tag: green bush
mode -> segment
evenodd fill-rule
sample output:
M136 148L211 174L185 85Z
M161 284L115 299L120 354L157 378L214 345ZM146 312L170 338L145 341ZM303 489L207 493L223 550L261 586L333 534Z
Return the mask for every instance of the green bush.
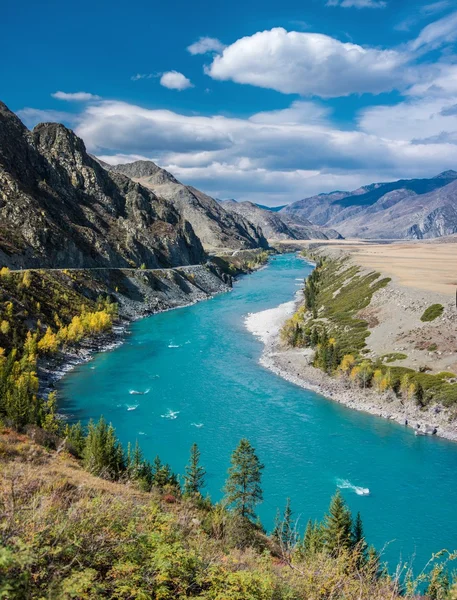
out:
M444 309L443 305L439 304L433 304L426 309L421 317L421 321L426 322L432 321L441 316L444 310Z

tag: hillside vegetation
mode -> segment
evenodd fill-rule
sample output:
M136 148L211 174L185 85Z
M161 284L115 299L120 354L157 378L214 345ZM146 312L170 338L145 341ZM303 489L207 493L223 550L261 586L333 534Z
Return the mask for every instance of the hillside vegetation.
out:
M379 600L416 597L417 584L425 583L434 599L456 597L448 594L450 584L439 562L434 563L427 575L414 582L405 569L399 569L405 585L386 574L375 551L367 548L360 518L353 519L339 494L333 499L327 516L319 523L309 523L304 537L298 536L289 504L279 517L273 535L267 536L259 524L243 514L237 501L235 477L235 496L216 506L198 493L181 492L177 478L162 481L156 469L151 489L147 493L134 477L135 453L130 455L128 469L121 477L96 477L83 470L80 462L61 444L57 450L48 450L26 436L4 428L0 435L0 463L3 474L0 485L0 597L21 600L31 598L87 599L106 598L132 598L166 600L192 598L219 600L302 600L346 599ZM186 472L192 475L192 459Z
M342 377L353 385L363 388L371 387L381 394L390 390L405 402L413 402L421 408L439 402L447 407L457 405L457 384L454 373L443 372L434 374L414 370L410 368L388 365L392 361L407 357L403 354L393 352L374 358L367 358L370 331L368 322L360 316L360 311L369 305L374 294L391 281L375 272L366 273L358 266L353 264L346 258L315 257L317 261L316 268L306 280L303 303L295 315L287 321L282 331L282 338L287 344L297 347L310 347L314 349L313 365L332 375ZM430 320L439 316L444 308L440 305L432 305L423 315L422 320Z

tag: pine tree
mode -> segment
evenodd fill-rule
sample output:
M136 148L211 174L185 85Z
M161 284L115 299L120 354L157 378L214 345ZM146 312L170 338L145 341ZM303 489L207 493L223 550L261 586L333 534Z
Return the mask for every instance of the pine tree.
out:
M380 565L380 557L378 553L374 547L370 546L367 552L367 559L366 563L365 570L369 578L373 581L377 579L381 576Z
M333 555L337 555L342 549L350 549L352 545L352 521L350 512L338 489L331 501L329 511L324 520L324 534L325 548Z
M184 494L188 496L201 495L201 490L204 486L205 470L200 464L200 452L196 443L194 443L191 448L189 464L185 467L186 474L184 477Z
M254 520L256 518L255 511L255 506L263 500L263 493L261 487L261 472L264 467L260 462L253 447L247 439L242 439L232 455L231 460L231 466L228 472L228 478L225 485L226 501L228 505L232 505L237 513L246 518Z
M321 524L316 521L312 522L310 519L307 524L307 525L303 539L299 549L299 551L302 557L309 556L320 552L323 548L324 541L323 536L323 530Z
M96 475L112 479L118 479L126 467L125 460L122 448L115 435L115 431L111 424L107 424L102 416L96 425L90 420L83 456L84 465L87 470Z
M86 442L83 428L80 421L70 426L67 424L64 431L64 435L66 439L67 444L72 452L78 457L83 457L85 442Z
M177 477L171 470L170 466L167 464L163 464L158 456L156 456L153 462L151 469L151 482L156 488L162 489L168 486L179 487L179 483Z
M287 498L284 513L282 519L278 509L277 518L274 535L281 547L283 553L288 554L292 551L296 544L297 540L296 533L292 519L292 512L290 502L290 498Z
M366 563L367 559L367 545L365 540L362 520L359 511L353 524L352 535L352 546L355 551L359 553L358 568L362 567Z

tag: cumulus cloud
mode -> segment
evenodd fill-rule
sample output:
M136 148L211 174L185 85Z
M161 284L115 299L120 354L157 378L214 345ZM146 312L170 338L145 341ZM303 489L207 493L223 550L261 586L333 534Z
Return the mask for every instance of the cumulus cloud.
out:
M199 55L214 52L218 53L222 52L225 46L221 41L215 38L207 37L200 37L199 40L187 47L188 52L193 55Z
M387 3L383 0L328 0L327 6L340 6L344 8L352 8L350 7L359 8L382 8L386 7Z
M206 73L216 80L228 80L276 90L283 93L295 93L303 95L315 95L327 98L366 92L377 93L391 90L403 83L406 77L403 68L408 59L405 55L395 50L382 50L367 48L351 43L344 43L326 35L293 31L289 32L282 28L274 28L238 40L226 48L220 56L216 56L210 66L206 67Z
M169 89L174 89L180 91L190 88L194 87L190 80L181 73L173 70L168 72L163 73L160 79L160 84L165 87Z
M54 98L61 100L68 101L85 102L93 100L99 100L101 96L95 95L87 92L83 92L67 93L62 91L58 91L50 95Z

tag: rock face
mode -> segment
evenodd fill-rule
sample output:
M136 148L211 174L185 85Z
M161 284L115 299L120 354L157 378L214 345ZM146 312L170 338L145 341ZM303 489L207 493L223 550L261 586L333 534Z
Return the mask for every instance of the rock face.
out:
M431 179L402 180L395 182L370 185L351 192L333 192L329 194L323 194L295 202L282 209L279 213L281 217L287 216L291 218L303 217L328 227L334 227L346 237L409 239L431 238L457 233L457 171L446 171Z
M53 267L57 268L86 267L136 267L144 263L150 268L195 264L205 261L204 250L192 227L172 204L123 175L106 171L101 165L87 154L84 144L73 132L62 125L51 123L39 124L30 132L4 104L0 102L0 264L12 267Z
M170 173L150 161L137 161L130 164L107 166L111 172L121 173L151 190L159 196L165 198L171 202L185 219L189 221L206 250L230 249L237 250L241 249L268 248L268 243L260 227L245 219L242 215L227 211L214 199L193 187L182 184Z
M247 201L243 202L237 202L234 200L226 200L221 203L225 209L237 214L241 215L257 226L261 228L267 239L285 240L310 239L335 239L343 237L337 231L313 225L309 220L305 219L299 215L284 213L279 214L266 208Z

